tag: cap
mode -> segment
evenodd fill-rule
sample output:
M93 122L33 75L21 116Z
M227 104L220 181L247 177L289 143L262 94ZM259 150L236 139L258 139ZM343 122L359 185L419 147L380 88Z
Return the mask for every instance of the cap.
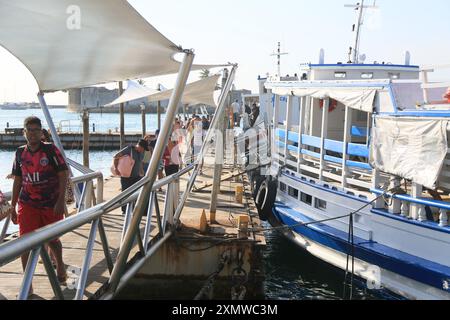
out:
M138 145L144 149L145 151L149 151L149 149L148 142L146 140L142 139L141 138L138 142Z

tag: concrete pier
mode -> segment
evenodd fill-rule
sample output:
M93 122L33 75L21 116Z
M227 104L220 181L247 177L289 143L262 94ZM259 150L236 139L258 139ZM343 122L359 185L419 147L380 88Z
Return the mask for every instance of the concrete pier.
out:
M120 135L117 133L89 133L89 140L90 150L120 150ZM61 133L59 136L65 150L82 150L83 137L83 133ZM23 135L17 134L8 134L2 133L0 136L0 149L14 149L27 143ZM142 137L142 133L125 134L125 144L135 144Z

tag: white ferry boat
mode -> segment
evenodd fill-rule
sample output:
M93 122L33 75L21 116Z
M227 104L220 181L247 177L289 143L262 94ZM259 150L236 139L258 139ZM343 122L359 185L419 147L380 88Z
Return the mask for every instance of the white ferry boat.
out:
M297 79L276 76L260 80L260 94L261 114L257 126L266 128L270 153L270 175L259 174L259 170L251 175L256 200L260 215L274 226L280 226L286 236L313 255L366 281L369 289L387 290L409 299L450 299L450 229L448 225L448 212L450 208L450 153L449 149L450 99L445 93L449 84L427 83L427 75L430 70L411 65L408 52L404 65L358 63L358 37L364 2L356 6L359 11L357 38L352 61L346 64L325 64L323 52L320 57L320 64L305 64ZM261 150L258 159L263 159Z

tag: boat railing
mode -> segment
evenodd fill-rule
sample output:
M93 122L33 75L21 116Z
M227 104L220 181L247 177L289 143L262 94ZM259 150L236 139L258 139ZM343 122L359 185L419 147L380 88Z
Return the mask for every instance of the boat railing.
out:
M122 228L122 242L127 234L137 200L140 194L140 190L150 182L150 178L146 177L128 189L109 201L100 203L103 199L103 180L100 173L92 172L80 177L73 178L72 182L85 184L83 195L79 205L79 212L62 221L17 239L5 243L0 246L0 267L7 264L30 252L28 263L24 272L23 279L19 294L17 299L27 299L39 257L41 257L55 296L59 299L64 299L57 277L45 247L47 243L53 239L58 238L87 224L91 225L81 270L76 282L76 290L75 299L83 300L97 233L98 231L110 275L115 266L109 244L102 220L104 216L114 210L122 207L126 207ZM179 179L193 170L197 164L192 164L176 174L155 182L148 196L147 219L143 235L139 229L135 237L138 243L140 253L144 257L150 257L156 250L171 234L170 226L175 226L185 201L180 202L179 185ZM133 275L136 268L142 265L138 263L120 279L116 292L121 290L129 277ZM164 208L161 214L157 194L158 190L166 185ZM97 178L97 194L96 205L88 196L92 188L91 183ZM156 217L158 231L152 238L152 217ZM151 247L146 245L153 241Z
M330 139L324 139L323 144L323 162L326 170L323 170L322 175L326 178L341 184L345 180L348 185L368 190L372 187L372 168L368 162L369 154L369 148L366 144L346 143L346 159L344 164L344 142ZM298 172L305 171L316 176L320 175L320 166L322 155L322 138L305 134L299 135L297 130L286 131L286 129L276 128L275 133L276 140L275 143L276 153L282 165L285 165L289 169ZM342 171L345 164L346 171L345 176Z
M421 68L422 80L422 86L425 104L450 104L450 98L445 100L443 96L441 101L430 101L429 94L429 89L441 89L450 88L450 81L444 82L429 82L429 74L436 71L446 69L450 69L450 64L445 64L447 65L442 65L428 66Z
M431 212L433 209L439 211L439 226L448 228L449 225L448 220L448 212L450 212L450 203L442 201L428 199L420 197L416 197L406 194L385 193L385 191L378 189L371 189L371 192L377 195L384 195L384 197L392 200L389 209L389 213L395 214L407 219L411 219L420 222L433 222L427 219L427 212L426 214L427 207ZM383 208L374 208L378 210Z

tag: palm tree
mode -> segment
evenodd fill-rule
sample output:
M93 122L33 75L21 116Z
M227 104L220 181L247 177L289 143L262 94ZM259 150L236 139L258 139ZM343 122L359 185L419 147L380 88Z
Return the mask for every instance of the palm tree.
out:
M204 79L209 77L210 75L210 70L206 69L202 69L201 73L200 74L200 79Z
M137 83L140 85L144 86L145 85L145 81L143 79L139 79L138 81L137 79Z

